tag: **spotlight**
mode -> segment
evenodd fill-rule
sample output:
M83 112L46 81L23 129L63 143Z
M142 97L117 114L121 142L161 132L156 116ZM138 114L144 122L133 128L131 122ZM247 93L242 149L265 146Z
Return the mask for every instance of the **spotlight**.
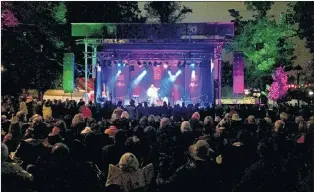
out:
M182 71L181 69L176 72L176 76L180 75Z
M195 63L193 63L189 66L194 67L195 67Z
M117 78L121 73L123 71L119 70L118 71L116 75L116 80Z
M119 67L122 65L119 63L116 65Z
M166 63L163 65L164 69L167 69L168 67L168 65Z
M314 92L313 91L309 91L309 95L312 96L313 96Z
M142 63L139 61L136 63L140 66Z
M148 65L151 66L152 66L152 62L148 62Z
M191 78L194 79L196 78L196 74L195 70L192 70Z
M154 67L156 67L158 64L156 60L154 63Z
M140 82L144 77L147 73L147 70L145 70L137 77L136 78L132 83L132 87L134 87L140 83Z

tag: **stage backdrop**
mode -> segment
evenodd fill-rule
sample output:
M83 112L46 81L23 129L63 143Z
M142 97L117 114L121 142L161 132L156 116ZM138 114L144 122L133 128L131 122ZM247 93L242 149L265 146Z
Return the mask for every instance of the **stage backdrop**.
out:
M167 67L164 67L165 62L161 61L156 61L164 63L162 65L145 67L142 63L150 61L140 60L141 65L137 65L138 61L129 61L129 65L125 66L122 65L102 66L102 77L103 83L109 87L108 89L111 93L114 101L122 100L122 101L136 98L136 102L141 102L148 101L147 90L152 84L159 89L159 98L163 98L166 97L171 104L178 103L184 101L188 104L189 102L195 104L200 102L207 103L212 103L213 97L213 87L211 82L213 78L211 74L210 66L210 62L206 61L209 67L194 67L188 66L181 68L177 67L178 62L177 60L167 61Z

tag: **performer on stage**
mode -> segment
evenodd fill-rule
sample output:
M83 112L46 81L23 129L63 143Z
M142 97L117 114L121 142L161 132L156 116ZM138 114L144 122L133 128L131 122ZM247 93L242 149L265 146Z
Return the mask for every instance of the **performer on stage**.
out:
M147 96L148 96L150 100L150 104L153 105L151 104L156 104L156 102L158 98L158 92L159 88L157 88L152 84L148 90L147 91Z

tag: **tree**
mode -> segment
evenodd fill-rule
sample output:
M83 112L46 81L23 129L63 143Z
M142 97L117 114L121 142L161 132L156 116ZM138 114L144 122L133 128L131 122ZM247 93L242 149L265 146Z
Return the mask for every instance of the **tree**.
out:
M80 2L80 3L73 1L66 2L68 10L67 17L70 23L82 23L86 22L93 23L107 23L105 22L112 23L144 23L147 19L141 16L141 12L138 7L138 2L131 1L129 2L122 2L116 1L100 2Z
M286 15L282 14L278 23L273 19L266 17L267 11L271 8L272 2L245 2L249 9L257 12L253 20L243 21L239 12L233 9L229 10L230 14L235 18L237 35L234 39L231 50L242 51L249 62L246 62L246 82L249 86L262 88L261 86L268 82L269 84L271 79L269 75L275 68L281 65L285 66L286 70L290 70L295 57L293 54L294 50L291 38L295 36L295 32L287 20Z
M147 12L147 16L150 18L157 19L158 22L163 23L176 23L182 21L188 13L192 13L192 9L188 8L190 7L183 6L183 8L181 8L180 2L174 2L166 1L168 2L157 1L153 1L151 2L147 2L144 7L144 8Z
M306 44L306 46L312 54L312 59L313 60L308 63L306 77L305 77L308 82L314 82L314 32L313 34L314 28L314 2L312 1L307 1L303 2L297 2L291 3L289 4L290 14L288 15L292 24L297 24L298 28L297 33L300 38L305 40Z
M43 1L45 2L4 2L1 4L2 10L2 19L6 20L2 24L2 65L6 70L2 74L4 91L16 92L23 88L33 88L45 90L46 89L59 87L63 67L62 60L64 51L75 52L81 51L75 45L75 38L71 36L71 22L145 22L145 18L141 17L137 2L52 2Z
M59 62L62 61L62 54L64 46L62 39L63 31L59 24L60 20L64 21L61 16L55 13L56 10L61 10L56 7L62 7L62 3L56 2L4 2L3 7L12 12L16 18L18 25L11 27L5 27L2 31L2 64L7 70L1 74L6 78L3 78L3 90L9 92L15 92L20 90L20 88L35 88L43 90L48 88L52 88L55 77L62 72L62 64Z
M301 2L296 2L293 6L293 4L288 5L293 9L294 12L292 16L291 15L293 23L298 23L298 28L299 26L298 33L299 37L306 40L306 44L309 49L311 53L314 53L314 32L313 34L314 28L314 2L312 1L299 1Z
M283 67L278 67L273 75L273 82L270 87L268 97L273 100L276 101L282 97L287 94L288 89L287 85L288 79L287 73L285 72Z
M252 16L256 18L261 18L266 17L268 10L270 10L274 2L270 1L248 1L244 2L248 10L250 10L254 12L256 12L257 13Z

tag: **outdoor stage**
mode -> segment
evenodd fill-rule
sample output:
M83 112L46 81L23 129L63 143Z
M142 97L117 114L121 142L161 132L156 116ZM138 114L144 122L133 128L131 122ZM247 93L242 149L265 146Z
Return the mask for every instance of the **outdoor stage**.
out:
M147 92L150 86L153 85L158 89L159 87L156 105L162 105L163 101L173 104L185 102L194 104L199 103L204 104L212 103L213 97L213 79L212 75L213 63L202 61L195 61L188 63L184 63L184 61L174 60L136 60L124 61L108 66L108 62L101 64L102 92L102 96L115 101L119 100L128 102L131 98L137 102L150 102Z
M223 45L230 42L228 41L234 36L234 24L230 22L225 23L191 23L169 24L137 24L83 23L72 23L72 36L83 38L76 41L76 44L85 46L85 79L90 79L87 73L89 66L92 70L92 78L95 79L95 102L102 102L107 100L128 102L131 98L137 102L143 102L148 101L147 90L152 85L159 88L158 95L158 105L167 100L171 105L182 102L205 105L212 105L217 98L219 104L221 99L221 66ZM88 92L87 80L85 86L85 91Z

